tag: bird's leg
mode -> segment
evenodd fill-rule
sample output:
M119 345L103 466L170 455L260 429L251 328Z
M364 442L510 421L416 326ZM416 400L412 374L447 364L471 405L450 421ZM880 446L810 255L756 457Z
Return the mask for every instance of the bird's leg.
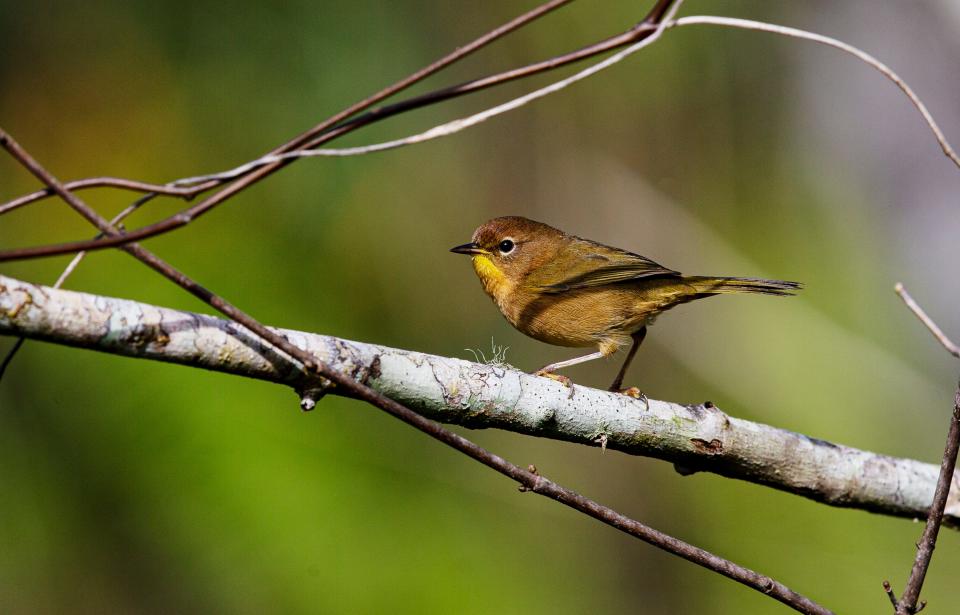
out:
M642 343L646 334L646 327L643 327L632 335L633 343L618 374L609 388L610 391L620 392L639 399L645 399L645 395L635 387L631 387L628 389L621 389L622 383L628 368L632 361L639 347Z
M590 354L550 364L536 371L533 375L549 378L560 382L566 386L571 387L572 383L568 377L558 374L552 373L557 370L599 358L605 356L603 352L598 351Z

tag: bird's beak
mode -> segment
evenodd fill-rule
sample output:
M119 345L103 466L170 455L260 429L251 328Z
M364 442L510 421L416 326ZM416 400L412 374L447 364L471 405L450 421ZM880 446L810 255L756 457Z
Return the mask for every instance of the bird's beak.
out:
M472 242L466 244L460 245L450 249L450 251L455 253L472 255L481 254L485 252L476 242Z

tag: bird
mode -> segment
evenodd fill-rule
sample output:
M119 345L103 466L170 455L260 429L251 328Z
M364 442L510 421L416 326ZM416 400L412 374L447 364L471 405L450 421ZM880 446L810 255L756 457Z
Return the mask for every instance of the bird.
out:
M473 267L486 294L490 296L508 322L519 331L539 341L564 347L596 347L596 352L546 365L533 374L555 379L571 387L569 377L554 373L561 369L612 355L622 348L629 346L626 357L609 390L646 399L637 387L621 388L627 371L646 335L647 329L661 313L687 302L720 294L749 293L782 296L793 295L803 287L799 282L738 277L686 276L639 254L572 235L543 223L518 216L504 216L489 220L475 230L470 242L451 248L451 252L472 256Z

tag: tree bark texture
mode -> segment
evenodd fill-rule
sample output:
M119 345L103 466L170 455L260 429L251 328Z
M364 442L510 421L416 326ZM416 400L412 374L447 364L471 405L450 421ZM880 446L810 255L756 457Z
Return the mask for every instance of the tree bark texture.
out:
M688 405L650 399L648 404L622 395L576 385L571 390L552 380L529 375L506 366L482 364L297 331L275 329L329 365L437 421L478 429L493 428L618 450L628 454L653 457L675 463L682 473L706 471L795 493L823 503L904 517L924 518L931 503L939 472L935 465L868 452L730 416L712 404ZM308 401L326 392L337 394L322 383L305 381L298 364L269 347L240 325L210 316L164 308L136 302L44 287L0 275L0 334L23 337L133 357L165 361L289 385ZM954 478L944 517L946 527L960 528L960 479Z

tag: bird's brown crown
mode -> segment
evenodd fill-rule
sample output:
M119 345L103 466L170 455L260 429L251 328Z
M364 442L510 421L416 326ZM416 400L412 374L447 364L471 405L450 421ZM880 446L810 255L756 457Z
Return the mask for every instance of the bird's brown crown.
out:
M533 240L563 237L563 232L548 225L519 216L505 216L492 219L477 228L473 234L472 241L488 251L492 251L505 239L510 239L516 244L529 242Z

